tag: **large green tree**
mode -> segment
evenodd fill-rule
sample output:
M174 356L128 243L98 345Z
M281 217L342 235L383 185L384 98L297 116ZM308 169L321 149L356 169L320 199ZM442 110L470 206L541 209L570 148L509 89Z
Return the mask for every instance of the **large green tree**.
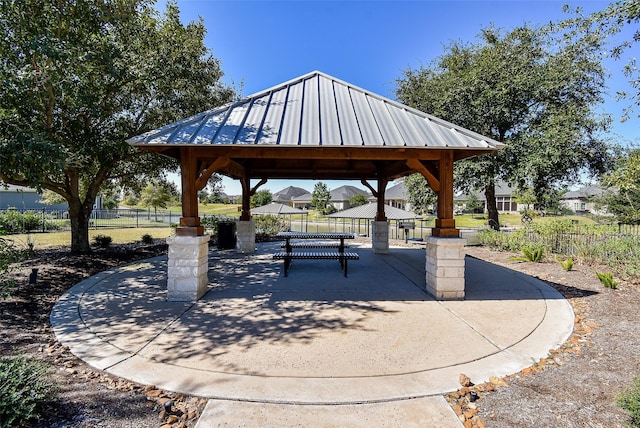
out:
M323 214L327 213L330 206L331 201L331 197L330 192L326 184L322 182L319 182L314 185L314 188L312 194L311 206Z
M61 196L68 202L72 233L72 252L89 252L88 222L94 201L103 186L114 183L128 187L138 187L177 165L166 158L137 150L124 143L127 138L228 101L233 98L233 91L220 83L222 73L219 62L204 45L205 28L202 21L182 25L176 4L169 3L164 14L158 13L151 0L0 0L0 79L3 93L0 102L0 182L51 190Z
M490 156L483 156L456 163L456 185L461 191L484 190L490 226L500 228L495 193L495 182L501 180L532 189L535 194L541 196L551 188L573 180L584 167L598 174L606 169L608 157L607 146L598 136L608 126L608 119L597 116L594 111L605 89L605 71L601 62L602 36L584 36L578 29L558 26L539 28L524 26L506 32L490 27L483 30L477 43L453 42L430 66L406 70L397 82L397 98L404 103L505 143L506 148Z
M640 221L640 148L634 148L628 150L627 154L621 158L612 172L603 176L601 182L609 190L598 200L601 204L606 206L608 211L616 215L619 221L631 223Z

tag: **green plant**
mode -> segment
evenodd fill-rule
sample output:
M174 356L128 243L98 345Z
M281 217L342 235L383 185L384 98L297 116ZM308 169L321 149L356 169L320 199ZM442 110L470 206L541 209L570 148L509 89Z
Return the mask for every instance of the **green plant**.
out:
M596 271L595 272L595 273L599 280L604 286L605 288L616 289L618 284L613 278L613 277L612 273L603 273Z
M141 242L144 244L153 244L154 240L152 236L149 234L145 234L141 236Z
M107 248L111 245L112 241L112 237L105 235L99 234L94 236L93 240L95 244L99 246L101 248Z
M8 278L8 275L12 272L15 267L15 264L26 256L26 252L17 248L13 242L0 238L0 298L7 297L15 284L13 280Z
M632 386L626 388L624 392L617 396L616 405L629 413L630 419L627 423L630 427L640 427L640 378L634 377Z
M45 363L26 359L25 357L20 356L0 359L0 423L2 427L28 426L32 422L39 419L46 409L48 404L55 400L57 393L57 389L54 383L49 379L49 368Z
M570 257L564 260L557 256L556 259L557 261L560 265L565 271L571 271L573 267L574 262L572 257Z
M531 262L541 262L544 254L544 248L541 246L530 246L528 247L522 247L521 252L523 253L523 257L512 257L508 260L516 261Z

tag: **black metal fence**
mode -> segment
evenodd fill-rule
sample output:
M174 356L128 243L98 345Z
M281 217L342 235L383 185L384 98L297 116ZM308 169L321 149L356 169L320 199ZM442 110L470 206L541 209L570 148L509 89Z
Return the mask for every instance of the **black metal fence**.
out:
M92 229L112 228L167 227L179 221L182 213L166 210L115 209L111 210L93 210L88 226ZM49 210L45 209L33 210L12 210L0 211L0 231L8 233L46 232L55 231L68 231L71 227L68 210Z

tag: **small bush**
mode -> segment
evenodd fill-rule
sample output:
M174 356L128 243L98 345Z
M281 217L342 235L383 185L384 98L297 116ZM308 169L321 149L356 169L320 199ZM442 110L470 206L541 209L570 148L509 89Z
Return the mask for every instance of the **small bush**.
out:
M508 260L516 261L531 262L541 262L544 254L544 248L540 246L531 246L529 247L522 247L520 252L524 253L522 257L512 257Z
M627 423L630 427L640 427L640 378L633 378L633 386L629 387L622 393L618 396L616 401L616 405L629 413L630 419Z
M48 405L56 399L57 391L55 385L49 378L49 368L45 363L29 360L23 357L0 358L0 423L2 427L12 427L27 426L32 422L39 419L44 413Z
M141 238L141 242L144 244L153 244L154 242L154 241L153 237L149 234L143 234Z
M616 289L618 284L613 278L613 277L612 273L603 273L596 271L595 272L595 273L598 278L605 288Z
M107 248L111 245L112 241L112 237L105 235L98 234L100 235L95 235L93 239L94 243L101 248Z
M555 257L560 266L566 271L571 271L573 266L573 259L572 257L566 258L568 259L563 260L559 257Z

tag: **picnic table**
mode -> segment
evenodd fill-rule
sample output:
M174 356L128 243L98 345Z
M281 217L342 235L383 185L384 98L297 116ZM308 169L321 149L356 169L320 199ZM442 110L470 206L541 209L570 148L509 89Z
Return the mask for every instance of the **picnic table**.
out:
M284 260L284 277L288 276L288 270L293 259L331 259L338 260L346 278L348 271L348 260L359 260L359 255L354 252L345 252L345 239L355 239L354 233L324 232L309 233L303 232L281 232L276 236L285 240L284 244L281 246L286 251L274 253L273 258ZM295 249L337 249L337 251L292 251ZM292 243L291 240L304 240L307 242L297 243ZM327 242L329 240L335 240L340 242ZM325 242L316 242L320 239ZM317 240L311 243L310 240Z

